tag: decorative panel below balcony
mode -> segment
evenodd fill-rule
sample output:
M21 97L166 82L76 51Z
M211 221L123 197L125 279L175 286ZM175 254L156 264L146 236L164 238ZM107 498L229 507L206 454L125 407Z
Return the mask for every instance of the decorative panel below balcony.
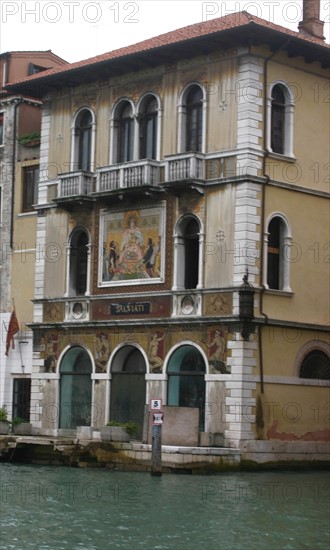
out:
M173 296L173 306L172 317L182 317L201 316L202 312L202 297L201 293L191 293L188 291L183 291Z
M66 302L65 307L65 321L88 321L89 319L90 305L89 301L82 298L76 298L78 299L71 300Z

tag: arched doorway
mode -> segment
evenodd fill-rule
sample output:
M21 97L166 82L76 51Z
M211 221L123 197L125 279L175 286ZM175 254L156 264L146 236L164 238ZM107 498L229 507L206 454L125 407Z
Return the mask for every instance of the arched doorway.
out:
M91 426L92 380L91 382L92 364L90 357L86 350L78 346L75 346L68 350L63 357L60 366L60 411L59 428L66 429L74 429L78 426Z
M170 406L195 407L199 407L199 427L200 431L204 431L205 402L205 362L199 350L193 346L189 345L183 345L176 349L170 358L167 371L168 373L168 391L167 404Z
M121 422L135 422L139 425L138 437L142 436L146 395L146 387L145 380L146 366L144 357L139 349L134 346L128 345L121 348L114 357L111 370L112 374L110 406L110 420Z

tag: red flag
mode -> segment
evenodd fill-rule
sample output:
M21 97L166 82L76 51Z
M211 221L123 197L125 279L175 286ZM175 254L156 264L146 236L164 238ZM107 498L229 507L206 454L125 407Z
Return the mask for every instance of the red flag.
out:
M6 341L6 350L5 355L8 356L9 349L10 347L10 343L12 343L12 349L15 349L14 336L18 331L19 333L19 326L17 318L15 309L14 309L11 315L11 316L8 329Z

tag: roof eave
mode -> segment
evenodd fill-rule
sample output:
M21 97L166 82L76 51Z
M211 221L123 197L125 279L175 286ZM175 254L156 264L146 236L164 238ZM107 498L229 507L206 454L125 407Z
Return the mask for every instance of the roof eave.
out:
M274 52L281 47L292 56L300 55L306 58L308 62L319 61L324 69L329 67L329 48L326 44L314 42L303 36L295 35L261 25L252 20L237 27L219 30L208 34L126 54L116 57L96 61L86 65L71 67L67 65L57 71L50 74L46 71L23 81L7 85L9 92L28 93L42 97L46 92L50 85L67 83L73 85L94 81L104 76L104 67L108 68L106 77L118 75L118 65L129 65L131 61L141 59L141 64L147 60L152 67L168 62L173 50L175 50L174 61L178 59L178 50L184 53L184 57L193 57L202 54L207 50L211 50L218 47L225 46L228 40L229 49L233 47L229 38L237 40L239 45L246 44L254 45L269 44ZM115 68L117 64L117 70L111 70L111 66ZM133 67L120 73L134 69ZM211 43L207 47L207 42Z

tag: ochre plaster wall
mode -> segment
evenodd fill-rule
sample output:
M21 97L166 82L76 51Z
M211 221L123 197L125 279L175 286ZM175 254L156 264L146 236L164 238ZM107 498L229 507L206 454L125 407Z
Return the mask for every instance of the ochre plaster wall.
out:
M329 138L328 131L330 122L329 93L327 75L316 63L310 64L307 71L306 66L297 60L288 60L287 55L281 54L280 60L270 61L268 67L268 86L275 81L285 82L291 89L294 100L293 152L296 159L296 164L283 163L277 158L268 160L269 167L268 172L272 179L283 181L287 183L318 190L328 191L329 177L329 165L326 161L329 157Z
M11 280L12 296L14 300L18 318L20 323L30 323L33 319L33 307L32 300L34 296L35 266L39 258L40 251L36 242L37 213L32 211L27 213L22 213L23 193L23 176L22 171L23 167L33 166L39 163L36 159L16 164L15 185L14 220L13 249L12 260L12 273Z
M328 441L330 436L329 423L329 388L325 387L297 385L271 384L266 384L263 402L264 420L264 435L265 439L270 439L286 441L293 441L297 440L310 441Z
M52 298L65 295L66 267L66 245L68 238L68 214L60 210L53 210L47 214L46 223L46 246L43 252L45 265L44 276L44 298Z
M232 185L228 185L214 191L209 191L207 195L206 216L205 261L205 287L208 288L231 286L233 277L233 260L234 240L235 204L236 188ZM217 233L219 229L223 232L223 241L217 239Z
M318 341L322 342L327 342L327 334L319 332L316 324L315 331L308 331L297 328L265 326L262 330L262 343L264 360L263 363L264 376L278 376L295 377L299 376L300 359L299 352L306 343Z
M292 241L290 267L290 284L293 294L289 297L265 293L264 300L264 311L270 317L313 323L325 324L329 322L329 309L330 311L328 284L329 271L328 267L329 263L329 206L327 198L301 193L295 193L291 191L272 187L268 187L266 193L266 211L265 220L274 212L283 214L287 219L291 227Z

